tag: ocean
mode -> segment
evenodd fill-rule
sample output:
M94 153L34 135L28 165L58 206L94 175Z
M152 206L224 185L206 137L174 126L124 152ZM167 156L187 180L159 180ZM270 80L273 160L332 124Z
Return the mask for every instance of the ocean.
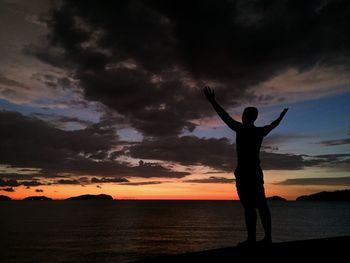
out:
M242 206L236 201L97 201L6 201L0 202L0 263L13 262L53 263L60 262L104 262L123 263L154 256L173 253L180 253L233 246L246 238ZM292 202L270 201L273 227L273 238L275 242L336 236L350 235L350 202ZM262 229L258 220L258 237L262 238Z

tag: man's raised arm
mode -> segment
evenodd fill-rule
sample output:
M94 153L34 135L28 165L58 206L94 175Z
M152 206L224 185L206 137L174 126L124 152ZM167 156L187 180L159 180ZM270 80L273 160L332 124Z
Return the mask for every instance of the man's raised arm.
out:
M280 114L280 116L270 124L264 127L266 129L265 131L265 135L266 135L272 130L278 126L285 115L287 113L288 109L289 108L285 108Z
M229 127L235 131L238 129L241 124L241 123L235 120L218 104L215 99L215 92L209 87L205 87L204 89L204 93L207 99L212 105L215 110L219 116Z

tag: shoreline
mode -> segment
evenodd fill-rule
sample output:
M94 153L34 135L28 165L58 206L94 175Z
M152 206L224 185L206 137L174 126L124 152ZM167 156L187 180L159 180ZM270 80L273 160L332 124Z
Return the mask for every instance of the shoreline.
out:
M348 258L348 253L350 242L350 236L340 236L317 239L312 239L292 241L274 243L267 247L244 248L238 247L230 247L178 254L170 254L152 258L148 258L141 260L131 262L134 263L156 263L165 262L169 263L178 262L213 262L217 263L224 262L241 262L251 259L266 262L269 260L275 261L276 259L280 262L291 259L298 260L302 260L306 258L318 259L329 259L338 260Z

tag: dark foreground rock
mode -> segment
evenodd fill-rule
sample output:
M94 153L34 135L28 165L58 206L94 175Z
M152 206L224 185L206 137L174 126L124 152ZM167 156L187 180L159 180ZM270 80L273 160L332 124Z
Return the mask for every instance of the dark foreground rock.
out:
M350 242L350 236L345 236L343 237L339 237L319 239L295 241L288 242L274 243L267 247L253 247L248 248L236 247L230 247L197 252L187 253L183 254L169 255L137 261L134 263L157 263L164 262L168 263L183 262L211 262L215 263L254 262L291 262L300 261L302 262L306 259L312 260L312 262L319 262L314 260L320 260L320 262L341 262L348 258L348 250Z

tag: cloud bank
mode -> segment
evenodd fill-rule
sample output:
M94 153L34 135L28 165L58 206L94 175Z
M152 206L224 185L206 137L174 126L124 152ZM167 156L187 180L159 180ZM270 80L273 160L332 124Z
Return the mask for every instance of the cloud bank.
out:
M305 72L316 66L349 68L350 37L348 25L350 21L347 11L349 7L349 1L225 1L162 1L158 0L101 2L91 1L62 1L62 5L53 10L47 21L48 25L50 46L61 51L62 67L72 70L87 99L101 102L126 117L132 126L147 136L163 136L176 135L185 130L192 130L197 126L193 120L213 114L203 100L198 88L206 84L211 84L219 89L220 101L226 106L234 106L245 100L259 101L264 98L253 93L252 88L292 68L298 72ZM39 49L30 53L43 60L45 51ZM273 99L273 95L263 97L268 100Z

